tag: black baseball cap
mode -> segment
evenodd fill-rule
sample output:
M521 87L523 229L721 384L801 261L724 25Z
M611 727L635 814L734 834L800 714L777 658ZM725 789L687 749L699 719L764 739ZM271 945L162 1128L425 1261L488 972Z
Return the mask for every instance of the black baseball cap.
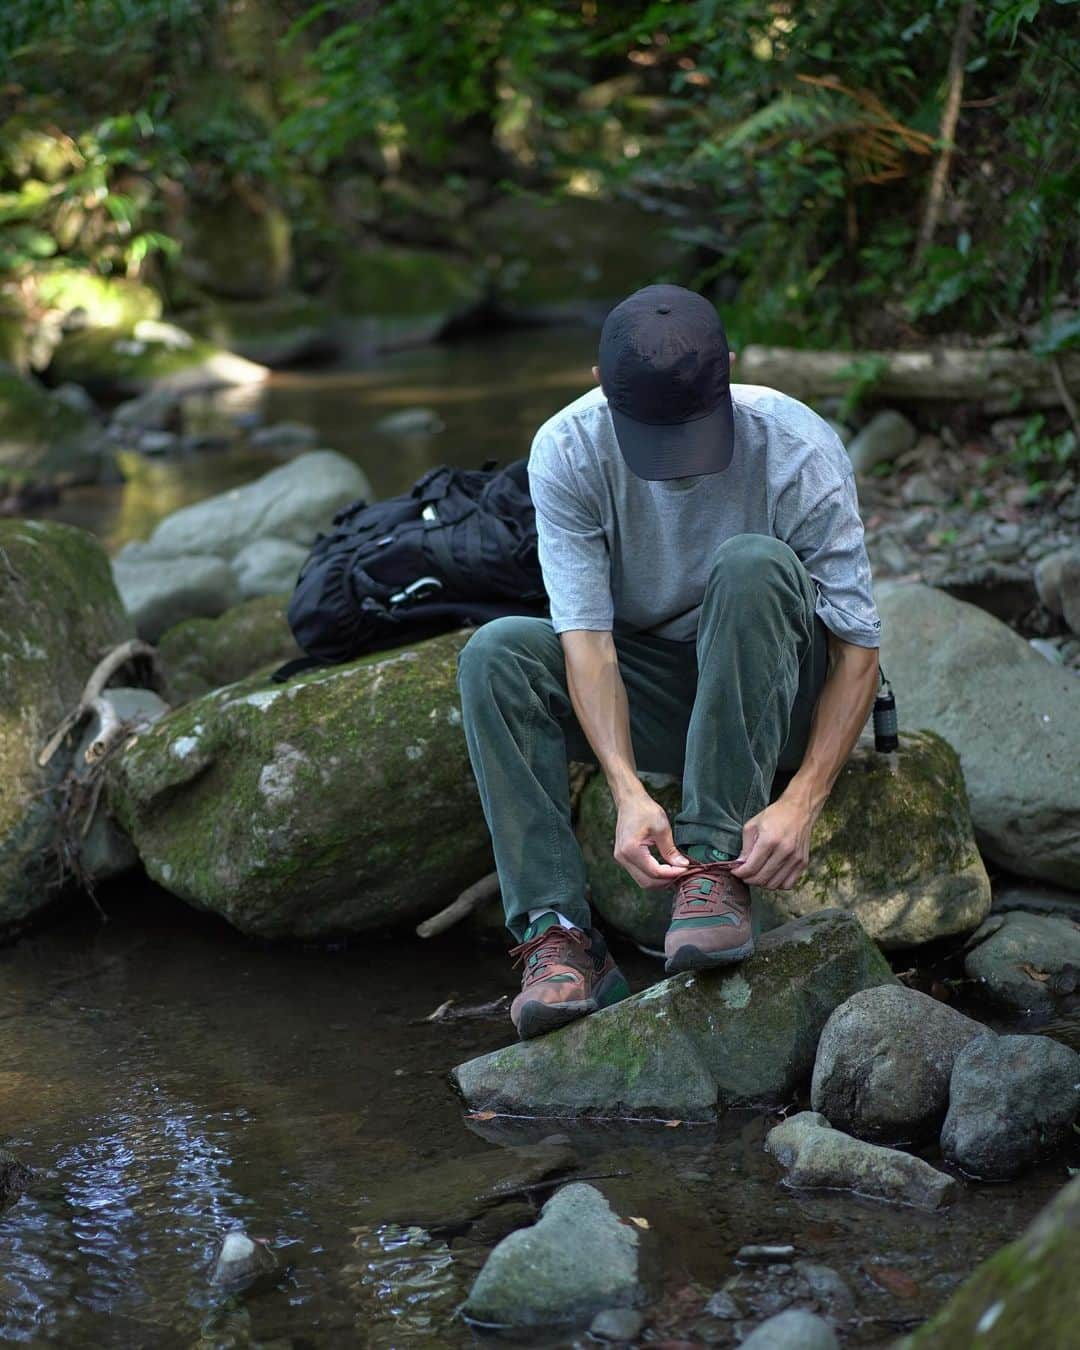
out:
M620 451L631 470L640 477L655 481L722 471L728 467L733 456L734 426L728 345L723 325L713 305L700 294L675 285L650 285L634 293L609 312L601 332L598 365L601 385L607 399Z

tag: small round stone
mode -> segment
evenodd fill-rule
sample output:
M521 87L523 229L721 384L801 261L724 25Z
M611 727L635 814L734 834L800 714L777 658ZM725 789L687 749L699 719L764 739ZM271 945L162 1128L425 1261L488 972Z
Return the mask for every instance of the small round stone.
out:
M612 1308L597 1313L589 1327L590 1335L599 1340L611 1342L631 1342L638 1337L644 1325L644 1317L638 1311L628 1308Z

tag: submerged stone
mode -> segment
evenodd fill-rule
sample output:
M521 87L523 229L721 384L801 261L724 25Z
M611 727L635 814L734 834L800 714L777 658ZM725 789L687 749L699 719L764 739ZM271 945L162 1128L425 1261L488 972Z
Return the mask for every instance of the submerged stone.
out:
M512 1045L456 1067L452 1081L470 1108L518 1115L671 1118L696 1121L712 1120L718 1107L783 1104L809 1079L820 1031L831 1011L856 991L894 982L887 963L853 916L839 911L823 911L783 926L760 939L755 955L734 969L673 976L614 1006L543 1037Z
M583 1325L601 1311L633 1305L639 1298L639 1236L636 1227L621 1220L598 1189L585 1183L574 1183L561 1188L544 1206L537 1224L509 1235L493 1250L475 1282L463 1309L466 1319L483 1325L501 1327L532 1327L564 1324Z
M237 1292L254 1284L276 1278L279 1272L278 1263L266 1242L249 1237L244 1231L238 1229L229 1232L222 1238L211 1261L210 1284L229 1292Z
M862 1141L831 1127L825 1117L815 1112L801 1112L770 1130L764 1146L788 1171L787 1183L796 1188L844 1188L872 1198L934 1210L956 1198L958 1188L955 1180L914 1155Z
M68 526L37 521L0 521L0 597L4 612L0 634L0 933L19 924L50 902L58 881L58 853L63 827L52 791L71 767L73 742L63 746L46 768L38 767L37 756L58 724L78 702L86 680L106 650L132 636L132 628L115 588L104 549L89 533Z
M7 1150L0 1148L0 1212L16 1202L26 1191L34 1176L33 1170L20 1162L16 1156Z
M171 893L201 908L218 913L246 933L272 938L320 939L409 924L433 914L493 867L489 838L467 754L456 683L456 655L469 636L465 630L303 675L281 686L256 678L220 689L177 709L110 764L112 799L118 818L131 837L150 876Z
M839 1350L839 1343L831 1327L820 1317L801 1309L790 1309L775 1316L760 1324L742 1344L745 1350Z
M1075 1345L1080 1306L1077 1272L1080 1267L1080 1177L1076 1178L1042 1211L1019 1238L983 1263L935 1317L896 1347L900 1350L1014 1350L1029 1346L1047 1350L1068 1350Z

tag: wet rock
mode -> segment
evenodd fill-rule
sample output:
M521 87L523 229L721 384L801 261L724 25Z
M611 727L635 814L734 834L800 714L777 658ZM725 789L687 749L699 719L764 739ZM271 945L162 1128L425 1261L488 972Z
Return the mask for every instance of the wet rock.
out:
M169 515L156 527L141 556L172 558L187 555L211 554L230 560L257 539L283 540L307 549L319 532L327 529L335 512L357 498L373 499L368 478L355 463L331 450L309 452L267 473L247 485L213 496Z
M893 461L916 444L917 432L911 421L895 410L883 410L873 416L847 445L848 453L856 473L865 473L879 464Z
M831 1323L842 1323L847 1321L855 1314L855 1300L850 1286L834 1268L822 1264L801 1260L793 1264L793 1271L806 1282L812 1297L822 1313Z
M941 1134L942 1154L969 1174L986 1180L1012 1177L1063 1146L1080 1111L1080 1053L1043 1036L1018 1035L1002 1036L987 1035L969 1042L956 1058L950 1082L949 1108Z
M195 334L246 359L273 369L334 359L340 354L341 344L332 308L326 301L289 291L259 300L234 300L214 299L183 315L185 322ZM304 448L316 443L314 437Z
M36 756L58 724L77 703L87 679L103 651L131 637L133 630L114 586L105 552L90 534L67 526L37 521L0 521L0 586L5 614L0 626L0 872L0 933L16 926L53 899L57 877L56 859L62 825L49 789L57 785L71 767L72 746L65 746L45 769L38 766Z
M737 1320L743 1315L733 1296L725 1290L720 1290L713 1294L706 1303L704 1311L708 1315L720 1320Z
M949 1078L957 1055L969 1040L986 1033L982 1025L928 996L894 983L854 994L830 1015L821 1034L813 1074L811 1096L813 1109L823 1114L834 1127L863 1139L887 1142L914 1142L937 1134L947 1110Z
M956 1198L957 1183L918 1157L858 1139L830 1127L826 1118L815 1112L801 1112L770 1130L764 1146L788 1171L787 1184L799 1189L830 1188L851 1190L862 1195L933 1211Z
M1028 1345L1063 1350L1073 1343L1077 1312L1077 1271L1080 1267L1080 1177L1074 1178L1017 1239L982 1264L940 1311L918 1331L898 1344L897 1350L997 1350L1017 1350Z
M333 288L333 299L343 314L349 316L349 331L353 344L376 350L386 350L432 340L479 309L484 299L485 286L475 262L432 249L384 248L368 251L349 249Z
M809 870L792 891L755 891L755 922L759 931L826 907L852 910L872 938L886 949L910 946L977 927L991 908L990 884L975 845L959 763L953 749L932 733L903 733L898 754L882 755L867 741L858 746L843 769L813 830ZM671 911L673 891L646 891L634 885L612 857L616 812L607 782L598 774L584 788L579 807L577 833L588 871L593 905L603 920L649 950L661 950ZM652 790L673 819L682 803L678 784Z
M811 1313L796 1309L790 1309L771 1318L755 1329L742 1343L743 1350L839 1350L839 1344L833 1331L825 1321Z
M1055 552L1041 559L1035 569L1035 584L1040 600L1053 614L1064 619L1072 633L1080 635L1080 548L1071 548Z
M645 1319L641 1313L632 1308L615 1308L604 1310L595 1316L589 1326L589 1334L597 1340L615 1343L624 1343L636 1340L643 1329Z
M498 307L516 318L537 320L595 318L614 302L651 281L677 276L686 255L684 247L672 241L660 217L643 211L624 201L617 202L572 195L556 200L534 193L503 194L495 204L475 214L471 222L482 252L492 270L492 286Z
M7 1150L0 1148L0 1212L12 1205L25 1193L34 1176L33 1170L21 1163L16 1156Z
M274 596L264 596L235 605L217 618L198 618L187 620L167 630L160 639L158 650L165 671L172 703L180 704L260 672L266 672L303 655L294 640L286 619L287 593Z
M456 656L469 634L461 631L306 674L280 686L253 678L203 696L166 717L109 766L117 817L133 839L150 876L175 896L220 914L244 932L271 938L327 938L384 927L412 925L448 904L466 886L493 869L489 839L467 755L456 683Z
M131 616L139 636L152 642L177 623L195 617L217 617L241 599L239 586L231 567L219 557L191 554L162 559L151 557L128 560L117 558L112 563L113 577L126 609Z
M188 335L185 342L165 336L166 332L183 332L172 325L163 325L142 335L124 328L89 328L65 335L54 354L48 373L57 381L73 381L87 388L94 396L107 399L132 398L158 389L187 394L225 387L260 383L268 377L269 369Z
M85 483L98 481L109 460L100 428L93 413L72 407L69 403L52 396L34 380L22 376L0 364L0 489L25 482Z
M82 875L95 883L113 878L136 866L139 859L132 843L108 813L104 800L99 799L96 811L87 831L79 844L79 868ZM153 690L138 688L109 687L106 696L120 718L131 726L133 732L146 729L169 711L168 706ZM90 720L74 755L75 770L84 776L87 772L86 752L102 732L100 718L96 715Z
M463 1309L466 1319L481 1325L519 1327L588 1323L598 1312L633 1305L639 1298L639 1234L635 1227L621 1220L598 1189L582 1182L564 1186L544 1206L537 1224L506 1237L492 1252L476 1280Z
M140 453L148 455L165 455L173 452L181 445L181 439L176 433L164 430L149 430L139 433L137 447Z
M122 435L130 430L166 430L179 431L182 424L180 394L166 389L159 389L125 401L117 406L112 414L111 433Z
M313 449L318 442L318 434L314 428L305 423L290 421L286 421L258 428L251 433L250 442L254 447L279 451L301 451Z
M1016 874L1080 889L1080 776L1074 770L1080 759L1080 682L1068 671L1052 667L1006 626L980 610L925 586L884 584L876 589L883 626L882 663L895 689L901 726L929 728L945 738L959 754L977 839L982 853Z
M523 1188L567 1172L577 1164L577 1155L565 1136L553 1136L541 1143L500 1149L472 1157L451 1161L429 1169L421 1169L368 1192L360 1209L376 1223L391 1222L406 1225L417 1225L433 1233L460 1228L479 1215L518 1196Z
M307 558L309 549L301 545L278 539L257 539L238 552L232 560L232 569L236 577L241 598L248 599L285 592L291 594L300 570Z
M612 1007L537 1040L515 1044L460 1065L452 1077L470 1108L536 1116L652 1117L711 1120L718 1106L785 1103L809 1075L820 1030L830 1011L858 990L893 982L888 966L853 916L839 911L825 911L787 924L761 938L755 955L734 969L671 977Z
M1080 919L1080 892L1029 883L1010 883L995 888L991 910L992 914L1004 913L1014 910L1022 910L1034 913L1055 913ZM972 942L978 936L973 935Z
M249 1237L244 1231L237 1229L225 1234L212 1257L209 1279L210 1285L228 1292L238 1292L259 1283L276 1280L279 1274L278 1262L266 1242Z
M400 435L433 435L444 430L445 424L435 411L425 408L412 408L402 410L382 418L376 425L376 430L385 434Z
M1015 911L992 917L971 937L965 963L965 973L983 986L988 997L999 1005L1024 1012L1051 1013L1058 1007L1054 981L1069 968L1080 969L1080 922L1066 914L1036 914Z

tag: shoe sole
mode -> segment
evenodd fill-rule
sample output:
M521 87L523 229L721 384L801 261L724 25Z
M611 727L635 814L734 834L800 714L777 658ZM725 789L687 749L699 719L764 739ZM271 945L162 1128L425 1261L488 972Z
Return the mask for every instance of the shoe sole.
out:
M665 963L665 973L672 974L721 967L739 963L754 953L754 941L752 937L740 947L718 951L708 952L690 945L681 946Z
M593 998L558 1004L546 1004L539 1000L525 1004L517 1028L519 1039L526 1040L554 1031L581 1017L613 1005L630 995L629 987L621 972L615 969L597 987Z

